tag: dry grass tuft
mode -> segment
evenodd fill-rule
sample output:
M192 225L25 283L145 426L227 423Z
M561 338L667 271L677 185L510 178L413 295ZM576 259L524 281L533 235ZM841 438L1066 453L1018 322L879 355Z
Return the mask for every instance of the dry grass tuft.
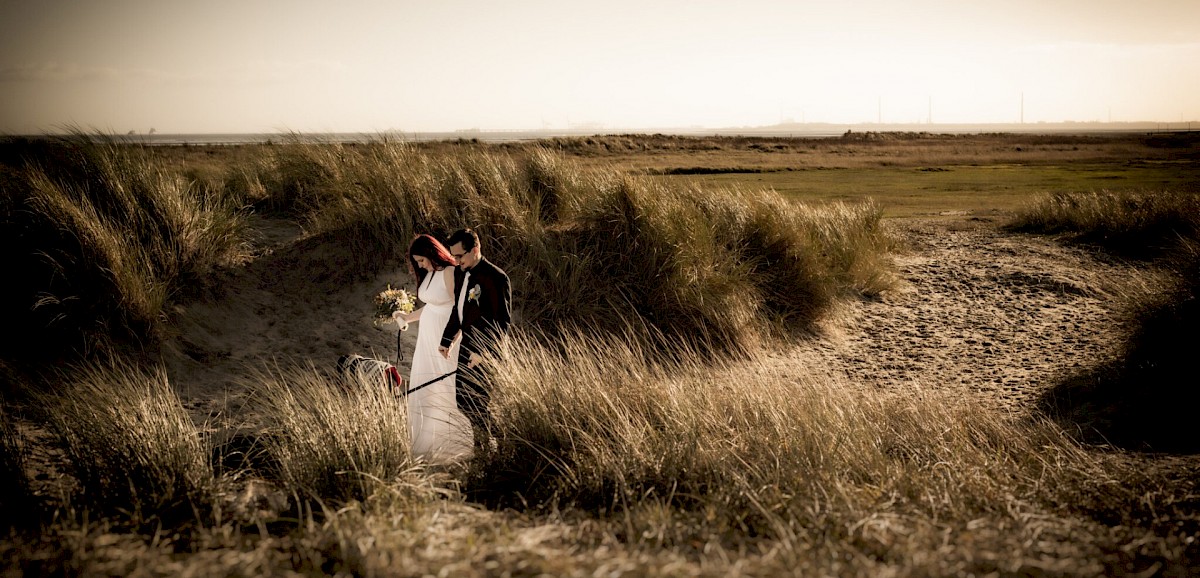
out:
M428 150L386 140L361 146L298 142L257 149L236 176L205 175L198 190L304 220L311 242L342 240L354 251L399 252L413 231L441 232L461 224L479 225L489 254L513 272L526 333L513 334L495 365L496 449L467 464L443 470L410 459L405 407L388 392L365 384L343 384L311 366L262 368L247 379L251 397L244 419L262 425L251 442L264 459L228 467L235 444L213 444L189 418L160 368L92 364L60 377L39 400L42 416L72 465L73 491L43 532L0 540L5 572L29 574L432 574L836 575L871 576L1188 573L1197 566L1195 467L1165 474L1144 467L1152 459L1080 445L1052 421L999 413L915 383L911 391L890 393L853 384L829 368L766 357L842 296L875 296L892 282L886 255L892 243L873 205L794 206L768 191L709 190L581 168L551 150L514 148L501 155L467 144ZM20 437L0 430L0 473L23 471ZM348 262L349 275L367 275L382 259ZM637 147L638 139L603 139L580 146ZM104 215L97 198L71 210ZM118 244L113 255L140 255Z
M13 415L4 408L0 407L0 519L6 520L6 527L19 527L36 525L40 518L40 499L33 490L27 467L29 460L29 443L17 428Z
M1108 191L1085 193L1059 193L1039 196L1018 213L1009 226L1016 230L1048 234L1066 234L1082 242L1097 245L1117 254L1139 257L1152 257L1171 250L1181 239L1195 239L1200 237L1200 196L1195 193Z
M859 388L818 367L782 373L766 360L729 361L715 365L689 354L666 363L638 347L635 340L599 340L576 334L550 349L522 336L511 341L496 377L497 449L477 464L466 490L469 495L495 507L514 507L547 514L560 511L585 512L622 543L645 549L692 553L694 548L773 552L785 567L804 567L823 572L870 574L884 565L901 574L984 572L1018 572L1054 558L1062 569L1104 568L1095 552L1058 552L1056 543L1023 540L1022 535L1094 532L1100 523L1131 523L1146 516L1138 489L1121 486L1133 473L1117 460L1098 459L1049 421L1019 419L921 389L898 397ZM957 543L940 558L921 556L939 549L949 535ZM972 548L1013 553L999 558L974 558ZM852 560L839 571L828 560ZM965 535L979 542L968 548Z
M409 460L404 408L386 391L335 382L313 368L263 370L253 378L252 416L267 425L260 439L278 467L241 476L295 501L289 507L247 518L232 511L214 512L211 524L170 523L162 509L147 517L149 507L183 495L176 471L191 479L213 480L204 448L191 425L178 425L180 408L158 379L86 380L103 386L105 400L90 417L78 402L45 404L72 460L82 460L77 497L106 495L119 506L86 532L73 517L54 522L61 541L7 541L28 572L32 550L89 571L155 567L220 568L222 572L271 571L385 573L398 562L418 572L526 569L563 574L616 570L677 575L810 573L848 575L931 575L997 573L1095 574L1154 568L1180 570L1191 560L1184 537L1195 531L1188 486L1144 471L1125 456L1088 451L1049 421L1018 418L921 388L897 395L855 386L822 367L789 366L758 357L714 362L686 350L670 361L648 352L634 339L606 340L574 333L550 348L528 335L514 335L496 361L496 449L457 470L437 470ZM123 520L137 513L174 531L171 541L126 533ZM494 512L464 504L463 497L481 501ZM192 553L182 559L172 553L184 544ZM103 430L100 420L121 425Z
M389 390L373 384L355 382L348 385L309 366L292 370L260 369L248 378L251 395L249 410L264 426L260 442L274 470L261 473L277 481L288 494L319 503L338 504L356 500L366 500L380 489L401 482L417 483L420 466L411 456L406 404Z
M216 503L217 481L209 462L210 452L205 439L184 408L161 367L146 368L115 361L111 365L90 364L60 373L48 393L35 394L45 421L64 453L76 484L70 497L73 508L96 515L115 516L136 528L171 527L208 522Z
M430 152L405 143L384 140L359 146L301 143L265 149L276 158L282 189L294 191L298 215L306 221L312 239L327 239L345 247L347 262L331 274L332 283L371 275L398 262L414 232L444 235L462 225L474 226L484 236L487 255L512 273L523 322L553 334L560 327L588 327L599 332L622 332L627 319L636 319L666 343L689 339L725 352L749 349L765 336L807 331L836 297L877 294L895 283L886 254L892 245L876 206L835 203L819 207L798 206L769 191L714 191L625 176L614 170L588 169L545 147L499 152L468 146Z

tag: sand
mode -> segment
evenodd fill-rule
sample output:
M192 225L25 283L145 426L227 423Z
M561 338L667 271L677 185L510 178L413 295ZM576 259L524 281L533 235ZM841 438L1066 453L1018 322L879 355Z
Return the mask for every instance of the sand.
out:
M908 248L894 257L902 286L877 300L848 303L826 324L833 327L826 337L800 346L792 356L817 358L846 373L852 382L885 389L929 388L969 397L974 402L1013 412L1031 412L1038 397L1067 378L1112 360L1119 353L1125 317L1121 314L1119 294L1145 290L1154 284L1154 276L1143 269L1041 236L1005 232L993 219L896 220L890 223Z
M1118 354L1120 319L1114 295L1136 289L1146 275L1136 267L1060 243L1051 238L1006 232L991 218L951 217L888 221L906 248L894 257L901 284L878 300L858 300L842 304L826 322L820 335L773 356L782 370L818 364L845 374L852 383L879 388L932 388L962 395L1006 411L1028 412L1039 395L1066 377L1103 363ZM417 326L402 334L403 360L396 361L396 325L379 328L372 326L373 296L388 284L412 285L407 269L399 265L370 280L339 285L328 281L330 270L314 270L310 263L330 263L320 248L304 248L297 226L284 222L263 220L256 225L263 232L256 260L244 267L226 271L212 292L175 311L179 336L167 356L170 375L188 407L201 419L227 410L246 394L245 374L264 367L306 364L330 369L341 354L355 353L395 362L406 376Z

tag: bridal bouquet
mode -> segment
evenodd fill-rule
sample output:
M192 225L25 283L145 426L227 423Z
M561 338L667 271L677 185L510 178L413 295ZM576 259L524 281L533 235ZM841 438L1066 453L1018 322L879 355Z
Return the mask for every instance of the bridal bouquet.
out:
M376 295L374 299L376 306L374 323L377 328L383 323L393 320L393 314L398 311L406 314L412 312L416 306L414 296L403 289L392 288L389 284L385 290ZM405 324L401 323L403 329Z

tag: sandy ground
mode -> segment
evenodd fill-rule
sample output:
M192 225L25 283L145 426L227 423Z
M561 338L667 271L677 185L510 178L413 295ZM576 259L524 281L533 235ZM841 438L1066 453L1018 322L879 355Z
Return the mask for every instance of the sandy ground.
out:
M1027 411L1036 397L1066 376L1099 364L1116 354L1119 318L1113 307L1113 295L1136 284L1145 275L1130 265L1103 259L1044 237L1006 233L992 220L958 216L935 219L890 221L907 248L895 258L902 285L879 300L847 302L827 323L827 332L779 357L782 365L820 363L845 374L854 383L882 388L931 387L965 395L1006 410ZM398 267L370 281L332 286L323 272L304 264L329 261L295 243L300 230L285 222L263 221L262 256L243 269L228 272L210 294L177 311L180 333L168 367L186 403L201 419L229 409L246 391L242 375L257 367L308 363L331 369L339 355L354 352L394 362L396 353L396 326L372 327L372 297L388 283L412 285L408 272ZM402 336L406 359L410 355L416 335L415 326ZM398 362L407 376L407 361Z
M1105 259L1046 237L1008 233L990 219L897 220L890 223L908 247L895 258L902 285L879 300L847 304L831 321L827 337L799 347L798 356L814 355L845 371L852 382L884 388L925 387L963 395L984 404L1015 412L1030 411L1036 398L1068 376L1075 375L1112 359L1119 351L1122 318L1117 310L1117 294L1142 290L1152 282L1150 275L1128 263Z
M174 311L179 334L165 356L171 378L188 408L200 419L235 408L246 393L246 376L260 370L275 371L298 365L333 370L340 355L353 353L397 363L405 377L416 336L417 324L401 335L404 360L397 362L397 326L390 322L377 327L373 322L374 296L389 284L402 287L416 284L404 265L399 265L374 279L344 284L331 282L331 267L338 267L334 249L305 247L298 227L286 221L262 220L255 225L261 232L259 256L245 267L223 272L220 279L205 295Z

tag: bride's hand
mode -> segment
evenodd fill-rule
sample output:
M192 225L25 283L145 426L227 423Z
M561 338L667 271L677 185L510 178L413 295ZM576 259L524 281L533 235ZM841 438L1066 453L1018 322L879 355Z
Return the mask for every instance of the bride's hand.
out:
M397 323L401 331L407 330L408 326L408 322L407 315L400 311L394 311L392 315L393 320Z

